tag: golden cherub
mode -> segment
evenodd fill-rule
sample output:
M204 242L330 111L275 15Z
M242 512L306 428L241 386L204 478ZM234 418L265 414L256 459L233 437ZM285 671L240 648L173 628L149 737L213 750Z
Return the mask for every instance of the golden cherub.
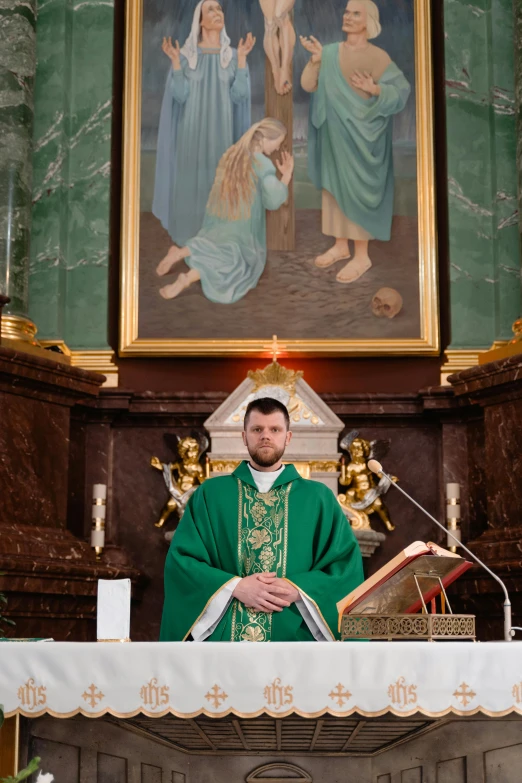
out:
M173 511L177 511L179 519L181 519L189 499L198 486L203 483L206 477L204 470L199 461L201 454L209 447L208 439L201 435L199 440L192 436L182 438L176 437L176 449L180 459L173 463L163 463L156 457L151 458L151 466L162 472L170 496L161 513L159 520L155 523L155 527L162 527L167 519ZM164 439L171 440L167 434Z
M367 460L375 456L376 445L385 443L376 441L370 442L360 437L358 431L352 431L343 440L340 445L343 450L349 452L350 460L347 465L344 455L341 461L341 476L339 480L342 486L349 487L345 494L338 495L338 501L345 510L353 528L371 529L369 517L371 513L376 513L389 531L396 529L389 517L388 511L381 497L389 489L390 481L384 477L377 481L374 475L367 466ZM395 482L399 479L392 477Z

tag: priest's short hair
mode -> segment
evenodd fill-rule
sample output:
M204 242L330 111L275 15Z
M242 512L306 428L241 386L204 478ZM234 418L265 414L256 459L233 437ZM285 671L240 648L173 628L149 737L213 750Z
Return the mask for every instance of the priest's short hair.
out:
M266 397L251 400L247 407L244 418L244 428L246 428L250 413L254 410L259 412L265 415L269 415L278 411L282 413L284 418L287 430L290 430L290 420L288 411L285 405L275 398Z

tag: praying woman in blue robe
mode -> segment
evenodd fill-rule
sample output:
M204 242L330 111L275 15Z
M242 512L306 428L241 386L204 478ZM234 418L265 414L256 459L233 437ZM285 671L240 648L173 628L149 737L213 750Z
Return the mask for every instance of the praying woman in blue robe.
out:
M230 39L226 33L222 6L215 0L200 0L195 9L191 32L181 49L177 40L173 46L170 38L164 38L162 48L172 64L167 77L159 124L153 206L152 210L175 243L181 246L201 229L207 200L212 186L219 161L226 150L244 134L251 124L250 80L246 60L256 41L250 33L239 42L237 51L230 46Z
M166 299L174 298L191 285L200 280L204 295L212 302L227 304L236 302L257 285L266 265L266 210L276 210L286 202L294 165L293 157L283 150L275 167L269 156L280 148L286 136L286 127L277 119L265 118L251 127L236 144L227 151L220 161L208 203L202 229L181 248L176 248L176 253L162 260L156 270L158 275L167 275L177 263L184 259L189 271L178 275L175 281L161 288L159 293ZM282 174L279 180L277 170Z

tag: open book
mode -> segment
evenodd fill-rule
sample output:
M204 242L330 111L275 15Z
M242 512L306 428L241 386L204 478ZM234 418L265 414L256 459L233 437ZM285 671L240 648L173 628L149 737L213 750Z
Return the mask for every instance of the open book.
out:
M426 603L441 593L440 579L445 588L474 564L432 542L415 541L395 557L337 604L340 622L342 614L394 614L415 613L421 609L422 603L419 593L419 587Z

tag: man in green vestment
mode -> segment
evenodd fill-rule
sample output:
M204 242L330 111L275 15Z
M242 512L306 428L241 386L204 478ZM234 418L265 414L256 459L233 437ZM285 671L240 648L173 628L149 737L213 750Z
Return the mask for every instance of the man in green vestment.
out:
M232 474L207 480L191 497L171 544L165 567L165 597L160 637L161 641L333 641L338 638L336 603L363 581L362 559L356 538L334 494L324 484L302 478L292 464L282 465L282 456L292 437L287 409L277 399L263 398L250 402L245 413L243 439L251 459L241 463Z

